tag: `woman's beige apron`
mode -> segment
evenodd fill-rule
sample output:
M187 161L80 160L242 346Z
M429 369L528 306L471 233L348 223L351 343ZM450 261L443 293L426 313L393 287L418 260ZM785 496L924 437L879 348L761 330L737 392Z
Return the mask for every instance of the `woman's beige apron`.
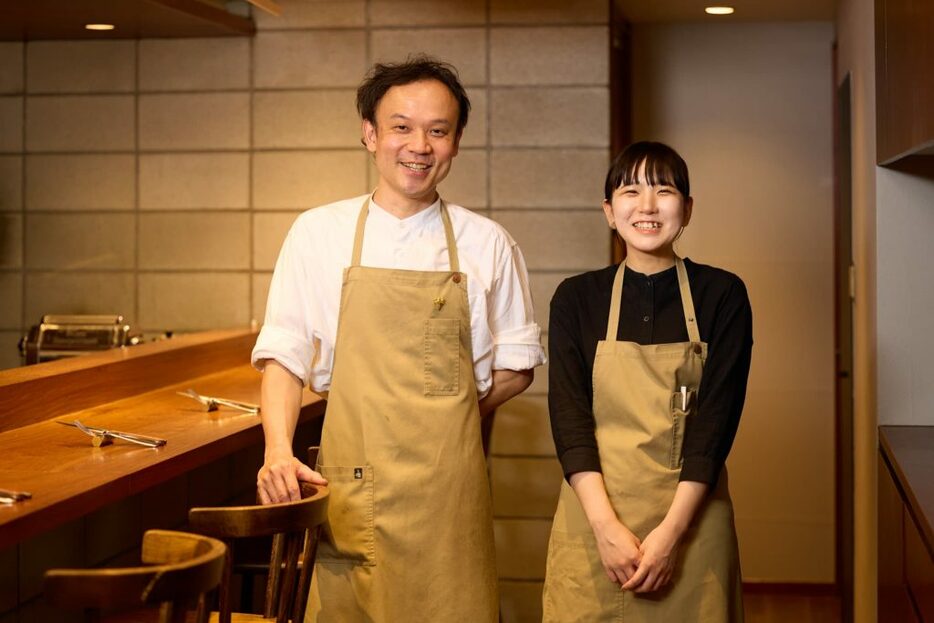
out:
M708 346L700 340L686 271L680 258L675 259L689 343L643 345L617 340L625 262L620 265L614 281L606 338L598 343L593 372L593 407L600 460L608 496L621 522L642 540L664 519L679 481L684 427L693 410ZM567 482L563 482L550 540L543 600L544 622L607 622L741 622L743 618L738 551L725 467L714 490L710 492L681 543L676 569L670 583L658 592L643 594L620 590L604 571L593 534L577 496Z
M489 486L481 444L480 419L473 367L466 274L460 272L454 235L445 204L440 207L447 241L450 271L418 271L364 267L360 264L369 200L365 202L358 218L351 265L344 273L332 379L317 468L330 484L328 522L319 550L306 620L325 623L488 622L497 620L498 604Z

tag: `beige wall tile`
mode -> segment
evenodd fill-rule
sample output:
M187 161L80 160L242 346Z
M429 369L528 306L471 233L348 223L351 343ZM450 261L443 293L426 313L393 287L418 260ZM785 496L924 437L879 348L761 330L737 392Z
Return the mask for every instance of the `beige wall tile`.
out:
M371 26L424 26L485 24L486 18L486 8L484 0L373 0L369 3L370 21Z
M563 472L557 458L539 458L493 457L492 462L491 473L494 516L516 518L520 517L549 519L553 516L557 503L560 486L563 479Z
M249 155L245 153L216 153L144 154L139 157L139 176L140 182L139 204L141 209L180 209L247 208L249 204Z
M491 140L494 146L556 146L609 147L609 89L604 87L588 88L530 88L494 90L491 95Z
M466 85L480 85L486 83L486 30L482 28L440 28L424 30L371 30L371 52L374 62L399 62L416 53L426 53L452 64L457 68L461 81Z
M106 210L133 210L135 203L136 158L132 155L31 155L26 157L26 210L79 210L83 209Z
M0 268L18 268L22 266L23 235L22 229L23 219L21 214L13 213L0 213Z
M500 602L500 613L502 623L540 623L542 619L542 604L543 582L539 581L519 581L508 580L499 582Z
M552 521L551 517L547 519L494 519L494 529L498 574L501 579L543 580L544 576L547 547Z
M26 220L26 264L28 268L66 270L104 268L132 268L134 261L134 239L133 235L134 219L133 214L30 214Z
M563 280L578 273L577 272L530 272L530 285L535 313L535 319L543 331L547 331L549 324L549 312L551 299L556 289Z
M497 410L496 416L491 438L491 452L494 456L505 455L519 455L548 457L556 454L551 432L546 398L542 396L532 396L523 394L509 401Z
M27 273L26 278L25 316L27 324L37 323L43 314L122 314L129 320L135 330L137 327L137 319L133 317L135 308L134 278L131 272L88 273L84 272L62 273Z
M495 28L491 32L491 83L498 85L516 85L577 84L599 85L608 84L608 28L602 27Z
M202 270L249 269L249 215L245 213L196 212L192 213L174 213L144 214L140 216L139 237L139 266L143 269L185 269Z
M142 538L139 496L134 496L109 504L85 517L85 537L87 552L87 566L95 566L139 545Z
M254 97L254 145L259 148L356 147L360 145L361 129L354 102L355 90L323 91L258 93Z
M488 91L483 88L468 88L467 93L471 104L471 108L467 125L462 135L460 144L460 148L483 146L487 145L487 137Z
M258 152L253 155L253 207L259 209L311 208L345 198L367 193L366 171L368 155L362 146L356 150L297 152Z
M282 87L356 87L366 70L365 45L365 34L363 30L345 31L281 32L257 34L254 44L254 56L255 62L254 83L257 88Z
M20 93L24 90L23 67L23 43L19 42L0 42L0 93Z
M488 206L487 195L488 184L487 179L487 165L488 157L485 149L462 149L456 157L453 163L448 176L439 187L439 191L446 200L470 208L483 208Z
M249 87L250 49L249 39L241 37L222 37L224 38L144 39L139 40L139 90L144 91L203 90L226 89L244 89Z
M282 7L282 14L278 17L262 11L254 11L253 16L259 31L268 30L330 27L363 27L366 21L365 14L365 0L278 0L278 4Z
M95 151L132 150L134 146L134 97L129 95L113 95L109 96L35 96L27 98L26 149L32 151Z
M23 299L22 295L23 279L21 272L0 272L0 298L3 302L0 306L0 329L20 329L22 322L22 307Z
M23 96L0 96L0 152L18 152L23 150Z
M300 212L282 213L255 214L253 232L254 237L253 250L253 268L257 270L272 270L275 266L281 246L289 229Z
M29 93L129 92L135 88L136 43L131 40L113 40L109 41L30 41L26 46L26 86Z
M20 584L19 599L21 603L40 595L44 572L48 569L53 568L85 567L85 556L84 523L82 518L65 524L23 542L19 545L19 570ZM50 620L37 618L21 618L21 620L37 621Z
M0 211L22 211L22 189L23 183L22 179L23 161L22 156L0 156Z
M525 207L546 208L591 207L599 211L603 198L603 186L608 164L608 151L600 149L547 149L529 150L501 148L493 151L491 168L492 204L494 208L500 207L521 208Z
M593 211L505 211L495 210L492 216L509 230L520 245L530 270L574 270L579 271L592 270L607 265L610 258L610 240L606 223L601 212Z
M16 331L0 331L0 370L18 367L22 364L18 350L18 342L23 336L23 332L18 330ZM0 592L12 589L15 600L16 585L14 580L12 587L4 577L0 576ZM4 621L1 614L0 616L0 622Z
M148 330L156 329L177 331L240 327L247 326L249 319L249 275L245 273L148 273L139 275L139 303L141 327Z
M264 322L266 304L272 276L272 272L263 272L261 273L253 273L252 278L252 307L251 319L255 320L260 323Z
M174 149L246 149L249 145L249 122L250 96L245 93L204 93L200 94L156 95L142 95L139 99L140 148L144 150L153 149L161 150Z
M531 4L526 0L491 0L490 7L490 21L494 24L521 24L544 23L564 24L587 23L598 23L607 22L609 18L608 11L609 4L603 0L539 0Z

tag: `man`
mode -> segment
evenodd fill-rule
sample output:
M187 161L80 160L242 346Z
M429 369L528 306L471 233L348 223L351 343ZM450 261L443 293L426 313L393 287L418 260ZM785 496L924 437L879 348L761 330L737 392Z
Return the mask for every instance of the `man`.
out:
M480 437L480 418L530 385L533 368L545 361L532 311L525 263L513 239L495 222L441 200L435 188L447 176L469 114L470 102L452 67L422 56L400 64L377 64L357 92L357 106L362 119L363 144L373 156L380 179L372 195L342 201L305 212L297 219L283 245L270 289L265 323L253 352L254 365L263 369L262 410L266 443L265 462L258 475L259 492L264 504L299 498L298 480L330 485L329 522L320 546L307 619L312 621L435 622L496 622L498 610L489 490ZM291 445L304 384L330 393L316 472L293 457Z

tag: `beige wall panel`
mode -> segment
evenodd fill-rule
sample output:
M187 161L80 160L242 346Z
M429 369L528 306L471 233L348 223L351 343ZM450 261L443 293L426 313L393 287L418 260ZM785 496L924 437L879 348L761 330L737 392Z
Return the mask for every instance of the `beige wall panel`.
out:
M259 31L270 30L333 27L363 27L366 21L364 0L278 0L278 4L282 7L282 14L278 16L273 15L261 10L253 10L253 17Z
M255 320L260 323L264 321L269 289L272 277L272 272L254 272L252 275L252 295L251 320Z
M26 157L26 210L133 210L135 202L136 159L134 155L102 155L83 154L79 155L32 155Z
M87 515L85 519L85 545L87 549L87 566L94 566L135 547L141 542L142 538L139 498L135 495L107 505L102 508Z
M366 69L366 57L365 34L363 30L346 31L281 32L257 34L254 41L254 84L256 88L307 87L357 87Z
M484 0L371 0L369 6L370 24L377 27L382 26L434 26L484 24L486 17L486 9Z
M540 580L544 579L545 563L552 519L494 519L494 531L498 574L501 579Z
M21 214L13 213L0 213L0 268L18 268L22 266L23 237L23 218Z
M289 213L260 213L254 215L253 268L257 270L272 270L275 266L281 246L292 224L301 212L291 212Z
M608 3L603 0L539 0L531 4L526 0L490 0L490 21L494 24L518 24L541 23L567 24L584 23L606 23L609 17Z
M297 152L257 152L253 158L253 207L257 209L308 209L346 198L367 193L366 168L369 157L362 146L354 150Z
M548 331L549 321L550 303L555 291L562 281L579 273L569 272L531 272L530 277L530 284L535 313L535 319L544 332ZM607 266L610 262L608 251L605 259Z
M608 258L609 240L605 245L594 242L605 238L607 228L605 219L594 211L542 211L520 210L512 211L494 210L494 218L505 226L521 246L529 270L590 270L605 266Z
M528 88L497 90L492 91L491 140L494 146L544 146L609 147L609 90L605 87L590 88Z
M139 275L139 291L140 327L146 330L160 329L164 330L189 331L247 326L249 319L249 275L225 273L175 273L169 274L149 273Z
M199 94L173 94L143 95L139 97L140 150L204 149L244 149L249 147L249 124L250 96L245 93L203 93Z
M486 150L471 149L461 149L454 161L447 177L439 187L439 191L445 200L470 208L485 208L488 203L487 197L488 183L487 168L488 156Z
M139 156L139 204L141 209L178 209L247 208L249 204L249 155L245 153L222 153L184 154L148 154Z
M502 623L542 623L542 603L543 581L507 581L499 582L500 598L500 613Z
M484 88L475 87L466 89L471 106L468 122L460 141L460 148L478 147L487 145L488 90Z
M132 150L134 146L134 97L130 95L108 96L37 96L27 98L26 149L32 151L103 151Z
M0 152L18 152L23 150L23 96L1 96L0 101Z
M23 43L19 42L0 42L0 93L20 93L24 91L23 66Z
M23 332L18 330L16 331L0 331L0 370L12 368L20 366L21 362L18 350L18 342L23 336ZM11 583L3 577L4 581L1 583L5 588L0 590L11 590L15 600L16 587L15 580ZM7 623L2 614L0 616L0 622ZM16 619L11 619L8 623L16 623ZM11 548L5 551L15 551L15 548ZM16 613L11 613L14 617ZM5 601L4 604L9 603Z
M511 455L540 456L544 457L555 456L555 449L551 431L546 397L542 396L532 396L524 394L512 399L498 409L492 433L490 451L494 456Z
M22 200L23 174L23 158L19 156L0 156L0 211L21 211L23 206Z
M31 41L26 46L26 85L28 93L89 92L130 92L135 88L136 54L136 43L130 40L108 41Z
M497 28L491 31L491 83L497 85L535 85L576 84L599 85L608 84L608 31L605 26L589 27Z
M21 272L0 272L0 300L4 301L0 307L0 329L19 329L22 322L22 296L23 278Z
M65 270L107 268L132 268L134 263L134 216L130 214L93 214L30 214L26 220L26 267L33 269L52 269Z
M360 145L361 129L354 102L355 90L346 90L295 92L257 93L254 97L253 119L254 146L260 148L281 148L356 147Z
M51 568L63 568L86 567L84 531L85 527L83 518L70 522L22 542L19 546L19 575L20 579L19 598L21 603L38 596L41 592L44 572ZM21 621L47 621L56 619L24 618L21 611Z
M600 149L549 149L529 150L500 148L493 152L491 169L492 207L525 208L545 208L592 207L595 212L600 212L603 196L603 185L608 165L607 151Z
M563 472L557 458L522 458L508 457L498 458L493 456L491 469L493 504L493 512L495 517L526 518L551 518L556 508Z
M143 39L139 41L139 90L144 91L204 90L227 89L244 89L249 87L250 53L250 40L242 37L223 37L225 38Z
M25 316L27 324L37 323L43 314L123 314L135 329L139 328L137 320L134 316L135 310L134 278L132 272L108 272L104 273L84 272L74 273L27 273L26 278Z
M139 233L139 268L144 269L186 269L199 270L248 269L250 265L249 254L249 215L245 213L206 213L144 214L140 216Z
M482 28L439 28L435 29L401 30L371 30L371 56L375 62L402 62L411 54L426 53L454 65L463 84L468 85L482 85L486 83L486 61L487 57L486 30Z

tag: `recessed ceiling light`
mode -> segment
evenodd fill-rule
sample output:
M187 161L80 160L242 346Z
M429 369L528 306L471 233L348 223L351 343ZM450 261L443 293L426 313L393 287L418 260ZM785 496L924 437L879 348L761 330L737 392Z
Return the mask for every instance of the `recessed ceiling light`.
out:
M84 25L85 29L95 31L107 31L114 30L115 26L112 24L100 23L90 23Z
M711 6L705 8L705 13L713 15L728 15L734 13L734 8L726 6Z

